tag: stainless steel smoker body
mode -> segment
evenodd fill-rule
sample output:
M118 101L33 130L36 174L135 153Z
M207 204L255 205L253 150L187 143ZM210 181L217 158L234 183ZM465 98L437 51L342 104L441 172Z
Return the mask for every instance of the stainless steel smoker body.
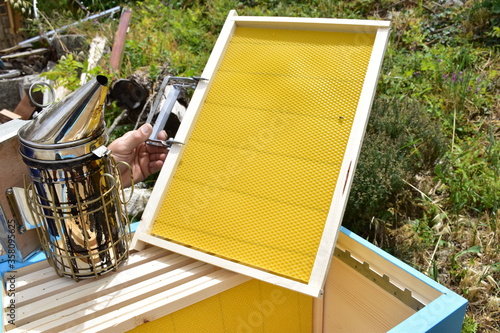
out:
M105 146L108 139L105 129L103 108L107 89L107 77L98 76L58 103L41 112L34 120L19 130L20 153L29 170L32 183L26 186L26 196L36 224L41 244L49 262L61 276L71 276L76 280L87 277L97 276L110 270L114 270L128 257L129 229L128 220L120 198L120 177L110 153Z

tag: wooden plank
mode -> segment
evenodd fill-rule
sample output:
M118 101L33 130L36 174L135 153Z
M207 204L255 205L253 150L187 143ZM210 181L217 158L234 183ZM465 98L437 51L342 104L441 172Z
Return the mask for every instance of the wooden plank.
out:
M127 331L136 327L140 324L155 320L229 289L249 280L249 278L235 273L223 270L220 270L206 276L201 277L186 284L177 290L168 290L129 306L121 308L103 316L87 322L85 324L70 328L62 332L72 333L79 330L90 333L98 332L113 333L119 333Z
M22 117L19 115L14 113L14 112L4 109L0 111L0 123L5 123L14 119L19 119Z
M50 268L39 271L40 274L33 274L20 281L27 287L18 289L17 296L17 306L24 306L26 301L32 304L38 301L46 302L52 295L57 295L58 303L67 291L72 295L76 294L81 290L97 295L101 293L109 292L118 285L121 287L138 281L144 279L160 270L166 264L170 270L193 261L161 249L158 253L143 256L137 255L130 258L126 265L121 269L116 272L110 272L102 276L96 280L95 278L83 279L77 282L67 277L58 277L54 278L54 269ZM31 305L28 305L26 312L35 313L38 311L35 304L33 312L29 309ZM42 277L35 281L37 277ZM94 292L91 288L95 288Z
M18 271L19 278L17 279L18 287L18 291L21 291L28 287L37 287L49 281L53 281L58 276L46 260L40 262L23 268ZM169 252L163 249L154 247L149 247L143 251L135 253L131 253L125 264L121 266L124 269L128 269L147 262L166 256ZM80 281L84 283L86 281L91 281L94 279L87 279ZM67 280L74 282L72 279L62 279ZM117 271L121 271L120 267Z
M115 72L119 72L119 70L125 46L127 32L131 17L131 9L125 9L122 13L119 23L118 28L116 32L111 54L110 57L110 63L111 67Z
M385 332L411 316L416 312L398 300L390 294L367 279L335 257L332 261L332 267L325 287L324 322L323 333L343 332Z
M328 18L311 18L289 17L276 17L254 16L241 16L230 18L238 24L238 26L256 28L273 28L299 30L329 31L344 32L355 32L353 33L364 32L373 33L377 32L379 28L387 28L391 25L389 21L375 20L336 19Z
M424 281L400 268L396 269L394 263L387 259L379 255L366 246L359 243L354 239L342 233L340 233L337 245L338 248L344 250L348 249L355 258L361 262L366 262L370 263L370 268L380 274L384 273L389 275L392 281L396 284L406 287L412 291L413 296L424 304L428 304L442 295L442 292L432 287Z
M16 281L17 284L18 282L17 288L22 288L25 284L22 278L25 274L26 275L44 270L51 267L47 261L45 260L39 262L31 264L30 264L17 270L19 277Z
M59 279L69 283L52 284L42 288L34 287L33 290L28 290L23 294L24 298L19 302L23 306L19 309L18 314L19 319L17 321L19 325L45 317L49 311L52 312L69 308L78 303L79 304L105 296L124 289L130 286L135 288L142 282L161 274L172 274L181 267L183 267L193 262L193 260L176 254L169 254L168 256L115 274L108 274L104 275L93 283L88 280L84 284L76 283L67 279ZM57 306L47 309L43 304L57 304ZM36 290L43 294L43 297L36 294ZM28 304L23 304L24 300Z
M324 296L320 298L314 298L313 301L313 305L312 330L313 333L323 333L324 311L324 301L325 297Z
M0 37L2 37L2 32L4 37L0 39L0 49L8 48L16 44L17 42L22 40L22 37L18 30L22 27L22 22L23 18L21 12L13 10L12 6L8 0L1 6L6 6L6 11L4 15L0 15Z
M248 277L224 270L159 248L151 246L140 252L132 253L130 257L118 271L105 274L98 279L87 279L76 282L71 279L58 277L55 271L44 262L19 269L17 283L21 288L21 292L16 292L16 327L6 326L9 332L60 332L67 328L69 332L80 331L87 331L123 332L122 327L135 328L139 323L159 318L247 281ZM106 328L96 330L93 326Z
M23 330L32 331L36 330L42 332L47 331L60 332L65 329L87 322L92 319L104 314L138 302L142 299L147 298L165 291L174 292L179 285L181 288L188 282L208 274L216 270L216 267L199 262L195 262L167 273L158 275L154 277L102 296L83 302L79 299L74 298L63 308L58 307L46 312L41 316L32 317L28 320L24 321L18 325L24 325ZM74 331L81 331L76 327ZM47 302L44 304L51 304Z

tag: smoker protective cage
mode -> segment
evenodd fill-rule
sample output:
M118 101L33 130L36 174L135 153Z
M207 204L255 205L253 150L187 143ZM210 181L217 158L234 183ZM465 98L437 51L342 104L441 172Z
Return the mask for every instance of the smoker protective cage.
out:
M96 277L111 270L117 270L119 265L129 257L128 245L130 241L130 227L120 191L121 185L119 172L114 161L108 155L88 162L80 167L81 173L78 179L53 181L47 188L46 197L39 194L35 189L35 180L26 186L26 194L32 215L37 225L37 230L41 245L48 261L55 270L59 276L70 276L76 281L82 278ZM68 196L62 203L55 188L65 186L66 193L73 193L73 197ZM94 177L94 183L88 180ZM51 169L52 174L57 172ZM44 186L37 182L39 187Z
M389 33L389 22L383 21L268 17L239 17L233 10L228 17L202 75L206 80L199 83L175 139L178 143L172 147L134 237L131 247L140 250L148 243L255 278L313 296L320 296L331 260L364 134Z

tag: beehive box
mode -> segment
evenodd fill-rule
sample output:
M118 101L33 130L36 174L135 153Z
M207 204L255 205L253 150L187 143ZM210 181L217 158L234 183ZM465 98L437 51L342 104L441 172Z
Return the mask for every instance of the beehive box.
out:
M461 297L345 229L340 234L322 299L316 298L241 275L155 247L149 247L132 255L128 262L117 272L108 273L97 280L93 279L76 282L69 278L60 278L41 256L32 258L26 263L10 268L7 262L0 264L0 269L4 277L3 318L3 332L163 332L167 333L232 332L434 332L460 332L467 302Z
M172 147L134 237L132 246L135 252L123 267L96 280L75 281L57 277L44 261L24 268L2 266L5 281L4 314L14 313L14 321L4 316L4 328L10 332L263 332L459 332L465 313L466 301L462 298L340 226L389 33L389 22L321 19L242 17L231 11L226 22L198 86L176 137L177 144ZM8 296L13 285L16 296Z

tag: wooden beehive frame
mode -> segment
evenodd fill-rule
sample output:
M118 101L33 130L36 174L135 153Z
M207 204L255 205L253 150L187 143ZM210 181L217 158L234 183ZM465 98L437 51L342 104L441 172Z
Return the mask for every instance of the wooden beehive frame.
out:
M184 145L174 145L171 150L156 184L132 243L132 249L140 250L148 243L224 268L316 297L321 296L334 248L343 213L347 200L362 142L389 33L389 21L379 21L323 19L268 17L239 17L233 10L229 15L223 28L202 76L208 81L201 81L198 85L183 121L176 136L176 141L187 143L205 99L211 86L211 79L216 74L233 35L236 27L265 28L346 32L366 32L375 34L375 39L351 132L337 182L330 208L309 281L305 283L274 274L258 267L252 267L207 253L152 235L151 229L171 183L184 149Z

